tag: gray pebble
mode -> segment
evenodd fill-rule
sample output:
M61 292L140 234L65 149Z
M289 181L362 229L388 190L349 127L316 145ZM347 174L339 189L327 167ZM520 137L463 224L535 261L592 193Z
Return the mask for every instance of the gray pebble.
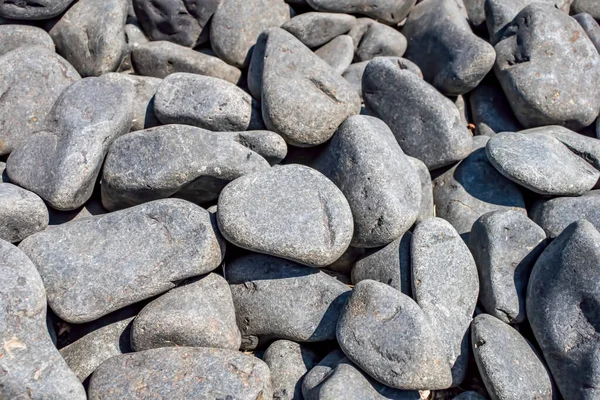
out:
M262 156L266 160L272 165L278 164L287 156L287 145L281 136L274 132L263 130L259 130L255 131L231 132L220 132L219 135L230 138Z
M226 186L220 194L217 214L220 231L226 239L239 247L288 259L307 265L319 267L327 266L339 258L349 246L353 233L353 221L350 207L342 192L329 180L316 170L300 165L293 164L274 168L240 177Z
M469 96L470 109L473 122L478 135L494 136L496 133L505 132L514 132L522 130L521 125L516 118L504 93L498 83L494 80L483 82L472 91Z
M347 35L340 35L321 47L315 51L315 54L328 63L338 74L342 74L351 64L354 56L354 48L352 38Z
M364 61L352 64L343 72L343 76L359 94L361 98L363 97L362 88L362 80L364 72L370 61ZM399 68L413 72L421 79L423 76L419 68L412 62L403 58L397 57L385 57L398 64Z
M0 25L0 56L5 54L17 48L27 46L39 46L44 47L51 51L54 51L54 43L51 38L44 30L34 26L9 24L5 25Z
M355 50L359 45L362 38L372 24L377 23L374 19L368 18L362 17L364 18L357 18L353 27L348 33L348 34L353 40Z
M361 38L360 42L356 51L356 57L358 61L365 61L370 60L376 57L385 56L402 57L406 51L407 47L407 41L403 34L393 28L383 24L375 22L370 24L366 32Z
M452 400L487 400L487 398L474 391L466 391L453 398Z
M460 385L465 378L469 354L468 332L473 316L479 293L479 285L477 269L473 257L465 243L450 223L440 218L430 218L418 224L413 232L411 247L411 256L413 291L413 297L431 323L440 338L447 355L447 365L452 368L452 387Z
M20 20L42 20L54 17L62 13L75 0L25 0L21 1L9 0L0 0L0 18Z
M10 179L8 177L6 171L6 165L4 162L0 162L0 183L10 183Z
M47 290L48 302L53 311L66 322L76 323L92 321L128 305L164 292L176 286L177 281L212 271L221 263L224 247L213 227L208 212L192 203L176 199L165 199L112 213L76 220L36 234L21 242L20 248L30 257L39 270Z
M390 25L394 25L405 19L415 4L417 0L401 0L397 1L375 0L307 0L307 3L313 8L318 11L342 13L362 14L378 20Z
M84 218L96 215L106 214L107 212L102 205L100 200L92 198L83 206L77 209L69 211L58 211L51 208L48 209L50 215L49 228L60 225L73 220Z
M12 152L7 162L7 171L11 181L37 194L57 210L73 210L83 205L91 196L105 156L111 143L120 136L128 132L131 126L134 90L132 85L124 86L99 78L86 78L72 85L63 92L52 108L44 131L37 133L29 138L23 145Z
M595 19L600 19L600 4L595 0L573 0L571 6L571 13L574 14L587 13L591 15Z
M546 233L524 214L513 210L488 212L477 220L473 226L469 242L469 246L478 268L480 287L480 302L487 313L492 315L506 323L516 324L525 321L525 294L528 281L533 265L545 247Z
M474 29L478 31L487 30L486 24L485 5L485 0L463 0L463 3L467 12L469 22Z
M13 243L18 242L35 233L44 230L48 225L49 217L48 210L42 199L35 194L10 183L0 183L0 239Z
M338 259L331 264L326 267L326 270L343 275L347 278L350 274L353 267L357 260L365 254L366 249L362 248L358 248L350 246ZM350 281L347 283L351 283Z
M462 125L459 112L455 105L430 85L411 72L404 70L402 66L391 60L377 57L367 65L363 76L362 85L363 97L368 111L388 124L404 152L424 162L430 170L446 166L462 159L469 155L472 145L472 137L466 126ZM437 107L430 107L433 103Z
M281 27L292 34L301 42L305 45L310 48L318 47L330 41L338 36L342 35L350 31L355 23L356 17L346 14L315 12L308 12L297 16L286 22Z
M278 30L278 28L269 28L261 33L258 37L254 45L247 71L247 83L248 89L254 98L260 101L262 100L262 90L264 66L266 44L269 37L270 33Z
M435 207L433 197L433 187L431 175L426 165L418 159L413 157L408 157L419 177L421 188L421 200L417 222L435 216Z
M573 16L582 27L586 33L588 37L594 45L599 53L600 51L600 26L596 20L589 14L585 13L581 13ZM598 10L600 13L600 8Z

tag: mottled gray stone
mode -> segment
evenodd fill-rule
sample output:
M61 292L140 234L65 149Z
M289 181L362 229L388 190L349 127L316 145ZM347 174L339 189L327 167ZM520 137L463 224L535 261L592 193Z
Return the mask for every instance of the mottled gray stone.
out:
M35 233L44 230L48 225L49 217L48 210L42 199L35 194L10 183L0 183L0 239L13 243L18 242Z
M50 51L54 51L54 43L51 38L44 30L34 26L9 24L5 25L0 25L0 56L5 54L17 48L27 46L39 46L44 47Z
M513 210L491 212L485 214L474 223L469 240L469 246L478 268L480 287L480 295L479 300L485 311L504 322L513 324L522 322L526 319L525 310L525 294L528 281L533 265L545 247L546 233L524 214Z
M157 90L154 101L155 112L159 120L164 124L180 124L191 125L214 131L241 131L263 128L261 116L260 105L247 93L230 82L217 78L188 73L175 73L166 77Z
M363 95L362 90L362 80L364 72L370 61L364 61L352 64L343 72L343 76L359 94L362 99ZM403 58L397 57L385 57L398 64L399 68L413 72L421 79L423 76L419 68L412 62Z
M279 27L290 19L290 7L282 0L221 0L221 4L214 14L212 19L210 35L212 48L221 59L237 67L246 67L250 60L252 48L261 32L272 27Z
M242 400L271 399L273 395L269 370L266 364L258 358L237 351L221 349L181 347L155 349L114 357L102 364L92 375L88 392L89 400L118 400L141 397L145 398L200 399L231 399Z
M452 387L460 385L465 378L469 354L468 330L472 320L479 293L478 273L473 257L465 243L450 223L440 218L430 218L418 224L413 232L411 247L411 257L413 292L413 297L431 323L440 338L447 357L447 365L452 368Z
M348 82L323 60L316 55L289 33L282 29L274 29L269 31L266 43L262 79L262 116L268 128L282 135L289 144L305 147L315 146L328 140L339 126L348 116L360 113L360 99Z
M3 18L19 20L39 20L48 19L56 16L63 12L75 0L24 0L20 1L12 0L0 0L0 18Z
M66 60L46 48L37 46L26 46L14 50L0 57L0 97L0 125L3 129L0 133L0 155L7 154L27 141L32 134L44 128L47 115L55 102L64 89L74 82L80 80L79 74Z
M600 360L597 355L600 339L598 333L598 321L600 298L600 288L597 283L600 278L600 251L598 245L600 241L600 234L588 221L579 221L570 225L549 245L539 258L534 267L530 279L527 294L527 315L535 337L542 351L562 396L571 400L598 398L600 377L599 368Z
M52 28L49 33L56 45L57 52L66 58L82 76L98 76L107 72L116 71L127 52L128 47L125 37L124 28L127 16L128 5L126 0L78 0L61 18Z
M383 24L375 22L369 25L368 29L362 37L356 51L356 59L359 61L365 61L370 60L376 57L385 56L402 57L406 51L407 47L407 40L402 33L393 28Z
M582 27L586 33L588 37L594 45L599 53L600 51L600 26L596 20L590 14L586 13L581 13L573 16ZM600 17L600 7L598 10Z
M533 4L521 11L506 28L506 33L495 46L497 56L494 70L516 116L524 127L529 128L545 125L562 125L576 130L591 125L598 115L600 100L600 86L588 85L590 81L600 80L600 55L580 25L566 14L549 5Z
M358 283L354 288L353 293L339 319L337 329L337 340L344 353L365 372L378 381L390 387L407 390L434 389L443 389L449 387L452 381L450 368L444 347L435 330L430 324L425 314L412 299L388 285L370 280L366 280Z
M353 233L353 221L350 207L342 192L329 180L316 170L300 165L293 164L274 168L240 177L226 186L220 194L217 215L220 230L227 240L240 247L255 251L289 259L307 265L319 267L327 266L339 258L349 246Z
M88 322L133 303L164 292L176 286L177 281L212 271L221 263L224 247L213 227L208 212L192 203L176 199L165 199L112 213L76 220L31 236L21 242L20 247L32 260L39 270L47 290L48 302L53 311L65 321L73 323Z
M241 71L237 68L226 63L220 59L167 41L152 42L139 46L132 51L132 63L135 70L138 74L160 78L164 78L168 75L179 72L190 73L209 76L222 79L235 84L240 81Z
M522 129L521 125L516 118L504 93L495 80L492 80L483 82L472 91L470 92L469 97L470 109L473 122L478 135L494 136L496 133L505 132L516 132Z
M315 54L328 63L338 74L342 74L351 64L354 56L354 48L352 38L347 35L340 35L321 47L315 51Z
M488 43L474 34L464 16L454 0L424 0L417 5L410 14L402 32L408 41L408 50L404 56L419 66L423 73L424 79L445 95L457 95L466 93L475 88L492 68L495 60L495 53L493 47Z
M492 399L510 399L553 400L553 395L551 379L543 363L534 350L532 345L523 338L517 330L488 314L481 314L473 320L471 333L473 351L478 368L486 388Z
M357 247L374 247L385 246L404 234L414 223L419 213L421 197L419 176L409 159L403 152L387 125L377 118L359 115L350 117L341 125L313 166L325 175L342 191L351 208L354 222L354 234L351 245Z
M316 342L335 339L335 329L341 309L347 300L350 290L347 286L323 272L313 268L303 266L287 260L260 254L251 254L230 262L225 269L225 275L230 284L236 313L237 322L242 334L242 348L252 349L262 342L271 339L286 339L301 342Z
M356 17L347 14L315 12L308 12L297 16L286 22L281 27L292 34L301 42L309 48L313 48L318 47L345 33L349 32L355 23Z
M52 342L46 324L46 297L42 280L34 265L20 250L9 243L0 239L0 322L0 335L3 339L3 345L0 351L0 368L3 372L0 378L0 397L7 399L62 399L85 400L86 396L83 387L69 368Z
M595 0L573 0L570 10L572 14L589 13L594 19L600 19L600 4Z
M548 136L535 136L519 133L501 133L490 139L486 146L486 154L490 162L501 174L522 186L542 195L566 196L580 195L592 189L600 177L600 173L584 160L574 154L564 145L560 141Z
M99 78L86 78L72 85L63 92L50 111L45 129L31 136L23 145L12 152L7 162L7 172L11 181L37 194L57 210L73 210L83 205L91 196L105 156L111 143L120 136L128 132L131 126L134 89L132 85L122 85Z
M370 114L378 117L388 124L405 153L424 162L430 170L451 164L468 156L472 146L472 136L466 127L461 124L459 111L454 104L435 89L412 72L405 70L397 63L389 59L376 58L367 65L363 75L362 88L365 105ZM430 107L433 103L437 107Z
M417 0L321 0L307 0L307 3L316 10L320 11L342 13L362 14L378 20L390 25L395 25L405 19L415 4Z
M435 216L435 209L433 197L433 187L431 175L426 165L418 159L413 157L409 157L409 160L413 166L419 177L421 188L421 200L417 222Z

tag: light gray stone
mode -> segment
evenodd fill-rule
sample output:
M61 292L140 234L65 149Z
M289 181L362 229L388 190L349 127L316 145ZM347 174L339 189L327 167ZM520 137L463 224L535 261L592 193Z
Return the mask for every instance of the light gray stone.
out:
M54 17L62 13L75 0L25 0L21 1L7 0L0 0L0 18L3 18L19 20L41 20Z
M406 51L407 47L407 41L403 34L393 28L383 24L375 22L369 25L368 29L361 38L360 42L356 50L356 57L358 61L367 61L377 57L385 56L402 57Z
M340 35L321 47L315 51L315 54L328 63L338 74L342 74L351 64L354 56L354 50L352 38L347 35Z
M255 131L231 132L220 132L219 135L230 138L262 156L266 160L272 165L278 164L286 157L288 149L285 141L281 136L274 132L263 130L257 130Z
M0 25L0 56L5 54L17 48L27 46L39 46L44 47L53 52L55 48L51 37L42 29L34 26L11 24L7 24L5 25Z
M355 23L356 17L347 14L315 12L308 12L294 17L280 27L289 32L305 45L310 48L318 47L330 41L338 36L342 35L350 31Z
M591 41L600 53L600 26L593 16L589 14L585 13L581 13L573 16L582 27ZM598 10L598 14L596 14L600 16L600 7Z
M435 216L435 207L433 199L433 187L431 175L426 165L418 159L413 157L408 157L419 177L421 188L421 200L419 212L416 222Z
M390 25L395 25L405 19L415 4L417 0L401 0L397 1L379 0L307 0L307 3L313 8L318 11L342 13L362 14L381 21Z
M0 183L0 239L13 243L18 242L35 233L44 230L48 225L49 217L48 210L42 199L35 194L10 183Z

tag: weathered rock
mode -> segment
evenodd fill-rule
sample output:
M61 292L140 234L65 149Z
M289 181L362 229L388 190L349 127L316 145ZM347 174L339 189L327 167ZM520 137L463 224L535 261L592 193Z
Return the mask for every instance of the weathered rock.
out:
M286 22L281 27L292 34L301 42L305 45L310 48L318 47L345 33L349 32L355 23L356 17L347 14L315 12L308 12L297 16Z
M364 61L352 64L343 72L343 76L359 94L362 99L363 95L362 90L362 80L364 72L370 61ZM397 63L400 68L413 72L421 79L423 76L419 68L412 62L403 58L397 57L385 57Z
M354 50L352 38L347 35L340 35L321 47L315 51L315 54L325 61L339 74L341 74L351 65L354 55Z
M401 0L397 1L375 0L307 0L307 3L314 9L319 11L343 13L362 14L381 21L390 25L395 25L405 19L408 14L417 1L415 0Z
M600 19L600 5L596 1L592 0L573 0L572 4L570 9L572 14L588 13L595 19Z
M12 184L0 182L0 239L13 243L18 242L35 233L44 230L48 225L49 217L48 210L42 199L35 194Z
M14 19L19 20L40 20L52 18L62 13L74 0L25 0L21 1L7 0L0 0L0 18Z
M32 260L39 270L47 290L48 302L53 311L65 321L73 323L88 322L133 303L164 292L176 286L176 282L212 271L221 263L225 246L219 239L212 225L207 211L184 200L168 199L153 202L113 213L76 220L31 236L22 242L20 247Z
M402 57L406 51L407 47L407 41L403 34L393 28L376 22L369 25L368 29L362 37L356 51L356 56L357 60L362 61L370 60L376 57L385 56Z
M421 201L417 222L435 216L435 207L433 199L433 186L430 173L426 165L418 159L413 157L409 157L409 160L418 174L421 186Z
M573 16L582 27L591 41L600 53L600 26L596 20L589 14L585 13L581 13ZM598 11L600 12L600 8Z
M54 51L54 43L49 35L42 29L33 26L10 24L5 25L0 25L0 56L1 56L19 47L32 46L39 46L44 47L50 51Z
M472 91L470 93L469 98L471 115L476 131L479 135L493 136L497 133L504 132L516 132L522 129L521 125L516 118L503 92L498 83L494 80L490 80L483 82Z

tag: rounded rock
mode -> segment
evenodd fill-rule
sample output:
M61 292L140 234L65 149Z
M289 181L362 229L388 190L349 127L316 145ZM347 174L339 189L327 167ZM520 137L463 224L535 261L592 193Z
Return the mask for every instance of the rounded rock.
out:
M49 214L45 204L42 199L35 194L10 183L0 183L0 239L13 243L18 242L35 233L43 230L48 226L49 218Z
M346 14L314 12L308 12L295 17L285 23L281 27L292 34L301 42L309 48L319 47L335 38L348 32L352 28L356 21L356 17Z

